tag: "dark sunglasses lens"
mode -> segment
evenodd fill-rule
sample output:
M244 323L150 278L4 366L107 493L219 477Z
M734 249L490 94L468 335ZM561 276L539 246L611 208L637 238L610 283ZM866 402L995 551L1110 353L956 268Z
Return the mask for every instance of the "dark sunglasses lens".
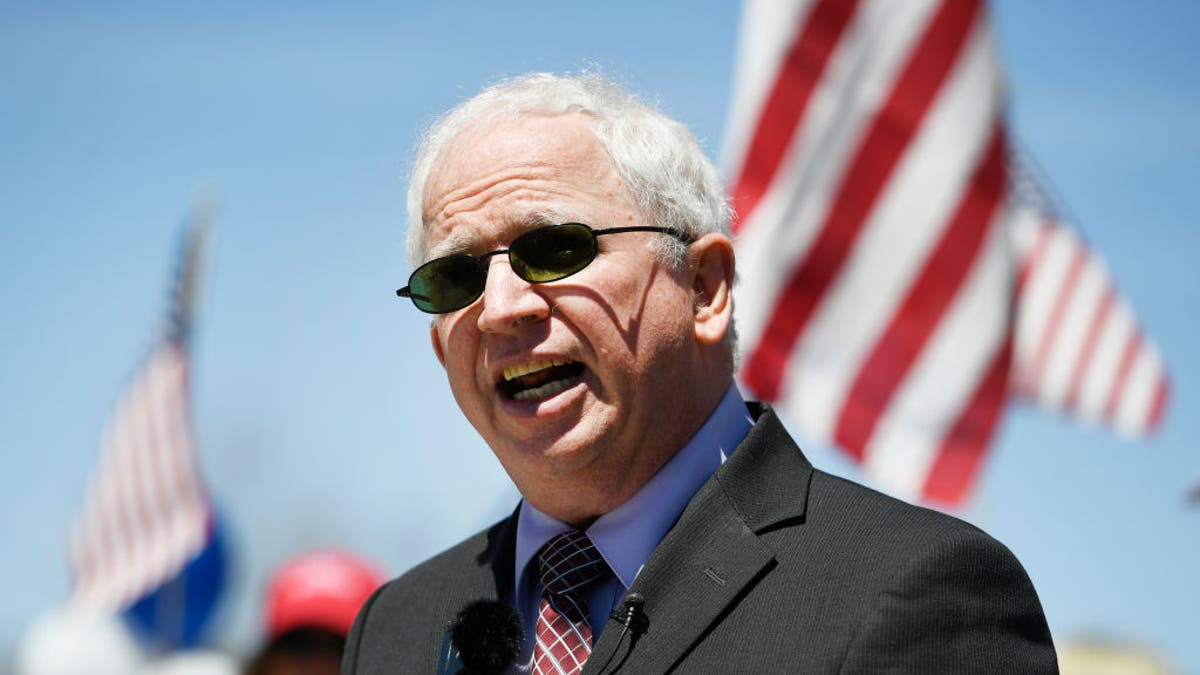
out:
M528 232L512 242L510 250L510 259L514 272L523 279L532 282L546 282L564 278L584 268L597 256L597 240L589 228L580 224L565 224L544 227Z
M417 269L409 279L410 295L417 308L430 313L444 313L454 311L468 305L481 295L486 278L484 269L478 261L467 255L456 255L430 261Z

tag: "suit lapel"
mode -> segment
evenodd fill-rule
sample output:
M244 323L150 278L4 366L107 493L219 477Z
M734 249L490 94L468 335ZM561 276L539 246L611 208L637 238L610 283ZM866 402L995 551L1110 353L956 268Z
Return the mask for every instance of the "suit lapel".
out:
M443 604L433 624L443 631L434 647L438 650L430 654L437 664L436 673L459 672L462 666L451 644L448 626L466 605L477 600L496 600L514 605L513 574L518 510L476 537L464 556L455 559L455 572L439 576L440 584L433 597Z
M622 672L666 672L734 600L771 562L773 555L746 526L733 510L726 506L719 489L710 490L706 488L681 519L655 551L630 589L643 594L649 625L631 649L628 635L619 649L621 625L610 622L585 666L584 673L604 672L591 667L611 661L615 665L630 654Z
M759 539L758 532L788 520L802 521L812 468L767 406L750 405L758 422L728 460L693 498L677 522L653 553L630 589L645 596L645 613L651 624L630 648L630 636L621 636L620 624L610 623L582 672L598 674L605 663L628 672L666 672L717 623L728 608L768 573L775 554Z
M475 561L480 570L491 570L490 580L481 580L480 597L494 598L501 601L514 602L514 591L513 586L514 574L516 533L520 507L519 504L508 518L498 523L488 530L486 538L487 546L476 554Z

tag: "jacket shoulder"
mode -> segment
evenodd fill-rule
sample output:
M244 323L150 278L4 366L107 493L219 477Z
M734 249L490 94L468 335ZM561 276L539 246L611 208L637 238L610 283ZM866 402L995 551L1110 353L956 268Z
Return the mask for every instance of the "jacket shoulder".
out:
M993 672L1012 667L1014 672L1056 672L1054 648L1039 598L1023 566L1005 545L973 525L947 514L904 502L846 480L818 471L813 476L809 497L810 533L817 535L835 564L856 569L860 573L855 582L864 590L845 651L847 672Z
M867 535L872 539L905 541L912 545L920 545L925 540L938 538L952 532L979 535L1000 544L974 525L948 514L901 500L852 481L815 469L809 490L807 509L817 525L822 518L836 515L835 520L840 520L839 527L859 535Z

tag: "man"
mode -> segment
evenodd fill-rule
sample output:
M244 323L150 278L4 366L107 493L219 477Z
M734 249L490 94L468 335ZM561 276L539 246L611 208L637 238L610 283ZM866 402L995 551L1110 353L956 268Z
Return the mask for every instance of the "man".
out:
M890 498L813 469L767 406L744 403L734 384L733 259L726 202L716 172L687 129L597 76L566 78L537 74L494 85L449 113L428 133L415 162L409 194L409 255L418 268L400 293L433 316L431 339L461 410L490 446L524 497L514 515L384 586L365 606L348 641L343 673L433 672L446 662L445 627L464 606L476 599L498 600L520 610L525 641L511 669L536 673L859 672L1055 672L1055 656L1039 601L1023 569L1007 549L970 525Z

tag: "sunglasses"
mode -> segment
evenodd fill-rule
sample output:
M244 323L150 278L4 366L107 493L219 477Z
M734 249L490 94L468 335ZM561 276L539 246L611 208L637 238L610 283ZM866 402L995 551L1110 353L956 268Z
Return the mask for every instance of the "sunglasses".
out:
M595 230L582 223L567 223L539 227L516 237L507 249L500 249L477 256L461 253L433 259L417 268L409 278L408 285L396 291L398 296L410 298L419 311L434 314L453 312L473 303L484 291L487 273L487 258L506 253L513 272L520 278L531 283L545 283L569 277L587 267L598 255L597 236L630 232L652 232L668 234L687 244L694 242L690 236L669 228L646 226L619 227Z

